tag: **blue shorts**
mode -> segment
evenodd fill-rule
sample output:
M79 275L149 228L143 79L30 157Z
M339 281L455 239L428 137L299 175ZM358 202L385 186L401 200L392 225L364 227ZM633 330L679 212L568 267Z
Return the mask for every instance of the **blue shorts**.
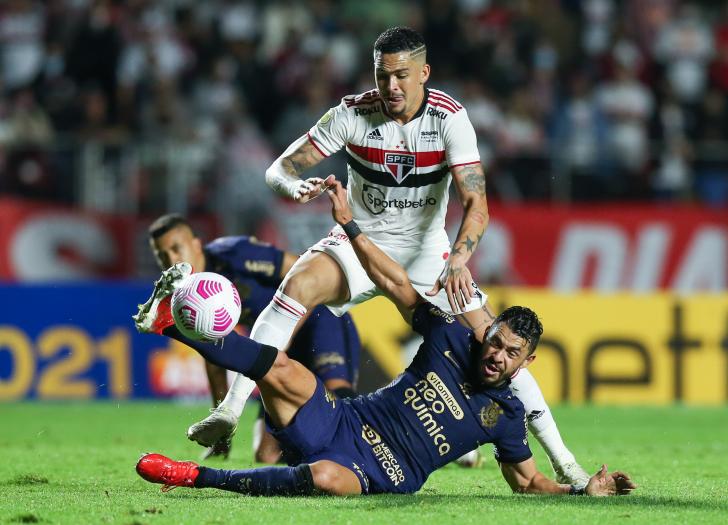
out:
M357 383L361 345L357 330L349 314L337 318L325 306L318 306L313 311L294 338L288 353L289 357L300 362L317 376L325 382L331 379L341 379L347 381L354 387Z
M362 494L391 493L412 493L420 488L420 482L415 485L411 482L415 477L372 427L362 420L359 414L348 401L338 399L326 390L321 380L317 378L317 387L312 397L299 410L290 424L282 429L275 429L266 415L266 422L272 434L279 442L291 466L323 460L332 461L347 468L356 474L360 482Z

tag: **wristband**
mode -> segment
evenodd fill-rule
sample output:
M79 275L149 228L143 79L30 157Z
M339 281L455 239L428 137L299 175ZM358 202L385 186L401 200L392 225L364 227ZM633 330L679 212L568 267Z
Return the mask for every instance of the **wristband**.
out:
M348 237L351 242L362 232L354 220L352 220L341 226Z
M585 494L585 488L583 487L579 488L578 489L576 485L570 485L569 495L574 495L576 496Z

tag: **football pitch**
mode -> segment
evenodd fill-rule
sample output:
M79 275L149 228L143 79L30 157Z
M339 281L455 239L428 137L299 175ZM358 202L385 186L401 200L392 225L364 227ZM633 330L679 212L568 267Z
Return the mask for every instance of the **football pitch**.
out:
M409 496L384 495L363 497L259 498L212 490L177 489L166 494L137 476L133 466L142 452L162 452L176 459L197 459L201 448L184 438L186 426L206 414L206 406L158 402L141 403L13 403L0 405L2 428L0 435L0 523L218 524L250 523L333 524L361 523L406 525L507 523L511 524L578 523L726 523L728 512L728 408L696 408L680 407L646 408L560 407L554 412L569 445L587 470L596 471L600 462L607 462L610 468L628 471L640 486L633 495L619 498L553 497L513 495L498 472L489 447L482 447L487 459L483 468L467 470L451 465L433 474L420 492ZM230 461L212 460L205 464L216 467L243 468L251 467L250 429L254 410L248 409L241 421ZM531 442L539 467L550 475L550 469L538 444Z

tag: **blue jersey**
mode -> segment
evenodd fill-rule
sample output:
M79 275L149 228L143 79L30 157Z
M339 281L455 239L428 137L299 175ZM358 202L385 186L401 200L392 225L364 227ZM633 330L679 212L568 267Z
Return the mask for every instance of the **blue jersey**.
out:
M472 332L461 325L452 317L433 305L426 303L417 308L413 317L413 328L425 338L412 364L391 384L371 394L342 402L332 401L321 386L299 412L291 425L274 433L281 442L298 454L299 461L330 459L350 468L359 477L363 492L414 492L423 485L430 473L484 443L494 443L498 460L507 463L518 463L532 457L527 440L525 409L506 384L493 388L478 387L478 380L470 374L479 367L471 361L477 358L479 343L473 339Z
M224 275L236 285L242 301L241 323L250 327L271 301L281 281L280 275L284 252L270 244L259 241L253 237L241 236L231 236L216 239L205 246L206 269ZM331 379L343 379L356 385L359 363L360 341L354 323L348 314L337 319L325 306L317 306L293 339L288 353L293 358L301 362L324 381Z

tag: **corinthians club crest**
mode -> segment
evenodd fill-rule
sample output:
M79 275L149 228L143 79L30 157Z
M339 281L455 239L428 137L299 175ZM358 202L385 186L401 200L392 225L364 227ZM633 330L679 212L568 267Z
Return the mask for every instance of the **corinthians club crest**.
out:
M387 168L391 173L397 182L400 183L415 169L415 155L403 153L385 153L385 164Z
M495 427L501 414L503 414L503 410L495 401L491 401L491 403L487 406L482 407L479 414L482 425L486 428L491 429Z

